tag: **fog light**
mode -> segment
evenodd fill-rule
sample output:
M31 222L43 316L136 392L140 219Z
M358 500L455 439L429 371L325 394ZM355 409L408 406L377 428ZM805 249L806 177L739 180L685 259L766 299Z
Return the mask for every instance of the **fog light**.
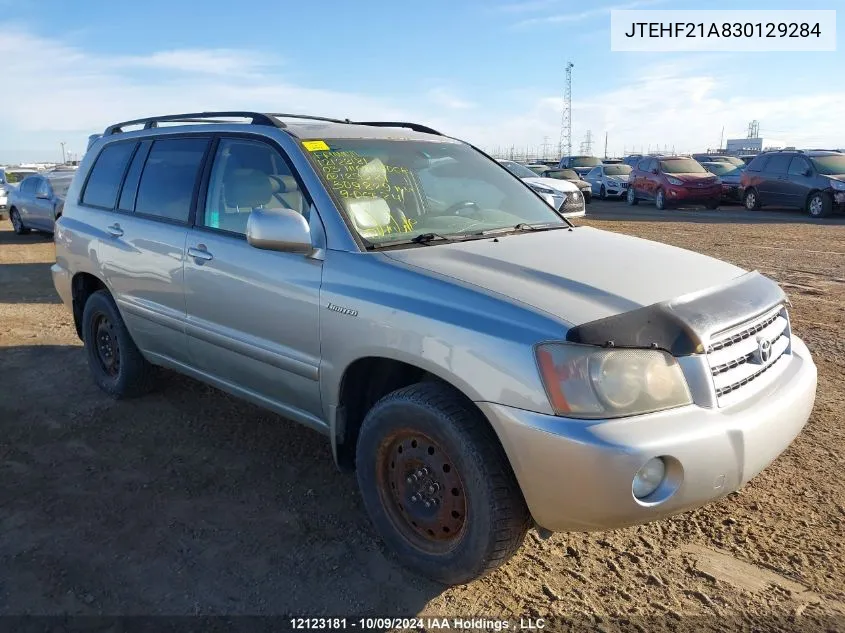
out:
M638 499L642 499L655 491L664 479L666 470L665 464L662 458L658 457L649 460L636 474L633 480L632 489L634 496Z

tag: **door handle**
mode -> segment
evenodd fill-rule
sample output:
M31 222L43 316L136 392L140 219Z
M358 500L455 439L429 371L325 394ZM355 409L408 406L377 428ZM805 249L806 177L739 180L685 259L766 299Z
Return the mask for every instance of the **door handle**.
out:
M107 232L114 237L121 237L124 233L124 232L118 223L114 223L114 224L108 227Z
M212 260L214 256L209 252L204 244L199 244L195 247L188 247L188 255L193 258L198 265L202 265L202 262Z

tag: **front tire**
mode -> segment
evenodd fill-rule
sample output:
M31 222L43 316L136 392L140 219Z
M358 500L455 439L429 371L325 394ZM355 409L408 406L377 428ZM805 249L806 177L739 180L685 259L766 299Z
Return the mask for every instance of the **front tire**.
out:
M743 198L743 204L747 210L758 210L762 207L759 195L756 189L751 188L745 191Z
M832 200L828 194L821 192L813 192L808 198L806 204L806 210L809 215L814 218L821 218L829 216L832 211Z
M629 188L626 197L626 203L630 206L635 206L639 204L639 200L637 199L636 194L633 187L629 185Z
M473 405L448 386L437 382L416 384L390 393L375 404L364 420L356 447L357 476L365 507L377 531L402 563L421 575L446 585L462 584L484 575L506 562L521 545L530 523L530 515L507 457L491 427Z
M665 195L664 191L662 189L658 189L655 198L655 205L656 209L661 211L666 210L667 206Z
M606 189L604 185L601 185L600 190L599 196L601 200L606 200L607 196Z
M89 368L96 383L105 392L116 399L135 397L149 392L154 387L154 368L143 356L134 343L110 294L103 289L92 294L85 303L82 320L83 341Z
M23 222L17 209L13 208L10 211L10 220L12 224L15 235L25 235L30 233L30 229L24 226Z

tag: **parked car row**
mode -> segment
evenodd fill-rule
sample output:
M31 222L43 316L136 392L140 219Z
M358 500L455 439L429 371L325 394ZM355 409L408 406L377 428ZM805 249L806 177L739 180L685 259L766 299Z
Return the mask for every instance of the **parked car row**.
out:
M511 160L500 159L498 162L514 175L519 178L545 200L549 204L567 217L577 217L585 215L585 197L578 186L564 179L547 177L548 170L540 173L526 166Z

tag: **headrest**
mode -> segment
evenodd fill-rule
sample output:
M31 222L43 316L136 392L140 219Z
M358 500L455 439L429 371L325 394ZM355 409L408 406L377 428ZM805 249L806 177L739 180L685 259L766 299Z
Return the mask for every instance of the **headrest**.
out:
M254 208L266 204L273 196L273 186L269 177L261 171L250 169L235 169L228 173L224 182L224 188L227 207Z
M383 198L367 197L369 198L354 198L345 200L345 204L350 216L357 227L362 230L372 229L389 225L391 221L390 207Z
M270 179L273 193L287 193L299 191L298 184L293 176L285 175L271 175Z

